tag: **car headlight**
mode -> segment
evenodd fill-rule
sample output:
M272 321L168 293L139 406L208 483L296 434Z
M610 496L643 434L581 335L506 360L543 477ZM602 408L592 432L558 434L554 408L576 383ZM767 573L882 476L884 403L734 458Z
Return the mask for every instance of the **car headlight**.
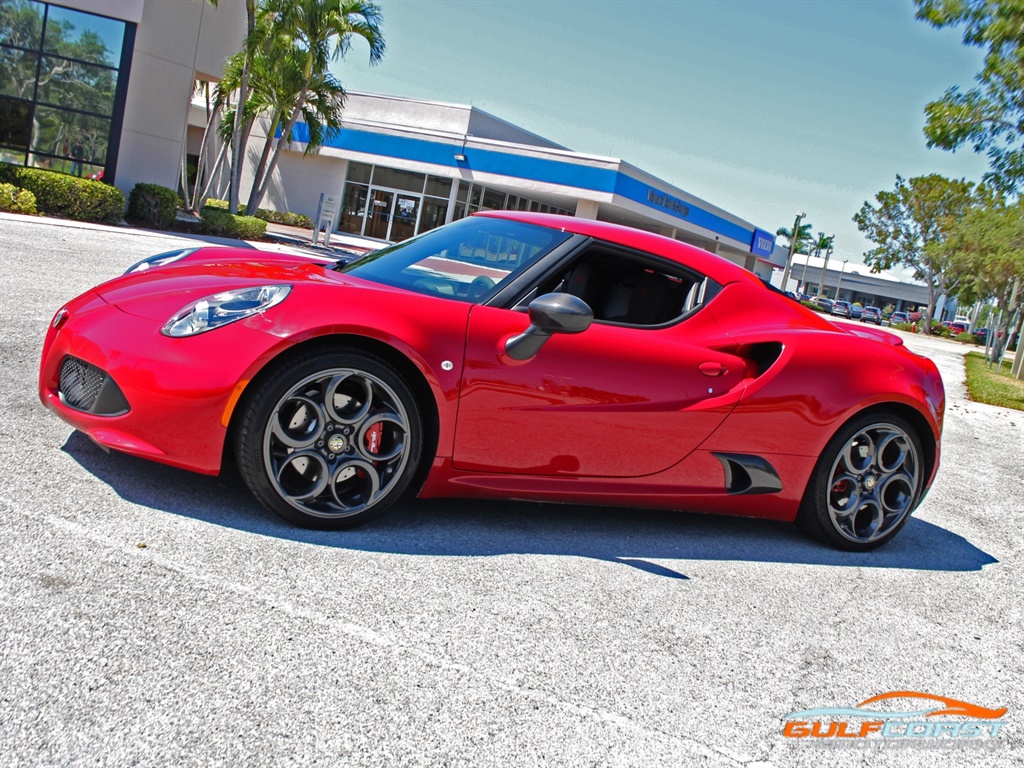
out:
M161 330L163 334L173 337L184 337L196 335L260 313L278 304L287 297L291 289L291 285L270 285L251 288L230 290L206 297L190 304L174 315Z
M161 253L150 256L134 264L125 271L124 275L141 272L157 267L166 265L181 260L195 252L199 248L186 248Z

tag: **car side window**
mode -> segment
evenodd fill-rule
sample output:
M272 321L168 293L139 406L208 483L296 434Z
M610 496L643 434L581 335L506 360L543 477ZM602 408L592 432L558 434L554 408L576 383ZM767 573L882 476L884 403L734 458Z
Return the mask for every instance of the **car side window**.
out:
M535 296L556 292L571 293L584 301L593 309L595 321L645 327L662 326L676 321L697 309L712 298L719 288L715 282L680 266L668 264L608 247L599 245L589 247L568 265L543 282L518 305L523 308Z

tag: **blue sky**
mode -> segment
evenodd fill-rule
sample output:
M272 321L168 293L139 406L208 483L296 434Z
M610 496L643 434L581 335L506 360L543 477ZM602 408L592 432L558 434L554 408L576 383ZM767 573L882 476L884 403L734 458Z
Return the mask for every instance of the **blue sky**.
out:
M915 19L911 0L666 0L623 2L589 0L380 0L388 50L379 66L368 67L365 45L356 44L336 72L348 89L474 105L577 151L620 158L770 231L792 226L796 210L806 211L815 232L836 233L836 257L856 263L871 245L857 230L851 216L880 190L894 187L896 173L909 177L929 173L979 180L986 161L969 150L952 153L926 148L923 130L925 104L940 97L951 84L969 87L981 65L981 50L964 48L959 30L936 30Z

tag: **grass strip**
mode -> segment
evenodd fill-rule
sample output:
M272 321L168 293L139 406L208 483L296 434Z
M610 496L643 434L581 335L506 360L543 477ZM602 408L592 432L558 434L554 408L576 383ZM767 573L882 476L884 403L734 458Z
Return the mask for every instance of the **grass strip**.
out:
M994 366L991 370L982 353L970 352L965 356L966 380L968 392L971 399L978 402L1024 411L1024 381L1013 378L1011 374L1011 363L1009 354L998 371Z

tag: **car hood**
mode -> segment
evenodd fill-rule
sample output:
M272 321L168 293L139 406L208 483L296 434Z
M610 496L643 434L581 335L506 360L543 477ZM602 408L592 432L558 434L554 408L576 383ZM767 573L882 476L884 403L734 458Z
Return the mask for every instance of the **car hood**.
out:
M348 284L338 274L326 269L327 264L302 257L258 252L246 249L224 248L208 248L199 250L185 259L166 266L122 276L99 286L95 290L105 301L134 316L163 322L185 307L202 298L229 290L267 285L317 283Z

